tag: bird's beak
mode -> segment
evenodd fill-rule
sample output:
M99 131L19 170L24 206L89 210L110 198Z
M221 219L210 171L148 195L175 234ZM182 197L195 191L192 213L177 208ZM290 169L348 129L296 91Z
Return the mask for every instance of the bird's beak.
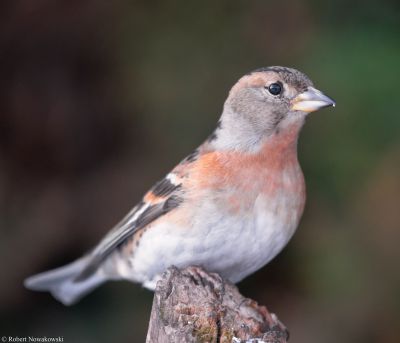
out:
M296 111L301 111L309 113L310 112L316 111L322 108L331 106L335 107L336 104L334 100L325 95L320 91L312 87L308 87L306 91L300 94L294 98L291 102L291 110Z

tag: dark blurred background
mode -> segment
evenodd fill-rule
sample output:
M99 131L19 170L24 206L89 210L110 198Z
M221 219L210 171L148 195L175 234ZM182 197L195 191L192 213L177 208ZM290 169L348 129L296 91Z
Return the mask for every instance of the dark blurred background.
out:
M144 342L152 299L150 292L128 282L108 283L73 307L65 307L48 295L26 291L21 282L28 275L69 262L93 246L140 198L142 194L209 134L216 123L229 88L242 74L261 66L286 65L298 68L308 74L318 87L337 101L337 107L311 115L300 138L299 153L308 188L308 203L300 228L286 249L269 265L239 284L242 293L269 307L289 327L292 342L400 342L400 204L400 115L399 111L400 7L398 1L211 1L191 2L185 1L16 0L0 2L0 268L0 336L52 335L64 337L64 342Z

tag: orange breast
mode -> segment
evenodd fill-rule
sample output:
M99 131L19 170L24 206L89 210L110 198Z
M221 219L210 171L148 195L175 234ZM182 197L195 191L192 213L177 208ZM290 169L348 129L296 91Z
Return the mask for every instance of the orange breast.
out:
M233 208L247 207L246 203L250 206L261 192L273 197L275 193L300 196L305 199L305 188L303 175L297 160L297 141L298 129L294 128L283 134L278 134L267 141L257 153L247 153L235 151L210 152L203 155L192 165L190 172L190 177L186 179L188 189L192 189L195 193L204 194L204 191L220 192L227 198L223 200ZM304 206L304 200L301 205Z

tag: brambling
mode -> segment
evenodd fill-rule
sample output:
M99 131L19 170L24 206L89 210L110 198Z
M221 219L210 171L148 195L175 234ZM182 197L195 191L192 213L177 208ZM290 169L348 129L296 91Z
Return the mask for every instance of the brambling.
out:
M177 165L165 178L158 182L144 196L141 202L101 240L95 248L84 256L65 266L30 277L25 280L25 287L34 290L51 292L54 297L66 305L70 305L107 280L124 279L139 283L152 290L166 269L171 266L182 267L198 265L235 283L264 266L282 250L296 230L304 208L306 196L304 179L297 157L297 139L308 113L330 106L335 106L335 102L314 87L312 81L304 74L294 69L276 66L258 69L243 76L231 89L216 128L206 141Z

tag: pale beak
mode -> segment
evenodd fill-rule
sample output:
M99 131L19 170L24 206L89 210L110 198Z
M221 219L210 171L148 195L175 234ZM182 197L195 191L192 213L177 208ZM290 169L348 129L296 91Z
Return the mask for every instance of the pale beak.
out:
M334 100L325 95L320 91L312 87L308 87L306 91L300 94L294 98L291 102L291 110L296 111L301 111L309 113L310 112L316 111L322 108L331 106L335 107L336 104Z

